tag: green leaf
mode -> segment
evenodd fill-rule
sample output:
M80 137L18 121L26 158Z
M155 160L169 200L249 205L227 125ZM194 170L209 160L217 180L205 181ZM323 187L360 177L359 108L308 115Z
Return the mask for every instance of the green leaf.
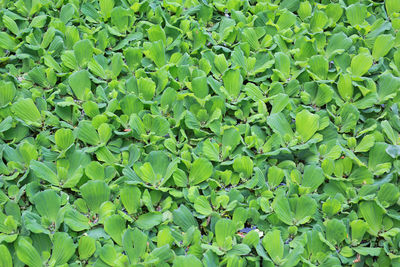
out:
M283 181L284 175L284 171L280 168L276 166L273 166L268 169L268 176L267 174L268 183L272 189L278 186Z
M341 132L349 132L355 129L356 126L359 118L360 114L359 110L353 105L349 103L345 103L342 107L340 114L341 120L342 121Z
M219 247L225 248L227 249L231 248L232 244L232 237L236 231L236 229L235 225L232 220L226 219L219 219L215 225L215 233L216 241Z
M284 80L288 79L290 76L290 60L289 56L282 52L277 52L275 55L275 67L279 72L281 74L281 78Z
M294 136L293 131L289 123L285 117L284 114L280 113L275 113L277 114L271 114L271 115L267 117L267 123L268 125L274 132L280 134L282 138L283 137L287 134L290 138Z
M246 234L246 235L243 239L243 243L249 245L247 246L251 246L256 247L259 243L260 238L258 233L254 230L253 230Z
M328 72L329 66L328 60L324 57L321 55L316 55L312 57L311 57L309 61L310 71L318 77L318 79L325 80L326 80Z
M191 254L190 254L186 256L179 256L175 257L174 261L172 266L175 267L185 266L198 267L203 267L203 265L201 261L195 256Z
M34 196L33 201L38 212L41 216L46 218L53 222L55 222L57 218L57 215L61 206L61 199L59 195L57 194L55 190L49 189L38 193Z
M341 74L338 81L337 86L339 93L343 100L348 101L349 101L352 99L353 95L354 88L353 88L351 76L348 74Z
M360 142L356 147L354 151L357 152L367 152L369 151L371 147L373 147L375 143L375 139L374 135L370 134L363 137L363 138Z
M352 242L356 244L359 244L363 239L363 237L368 228L368 224L365 221L361 220L355 220L350 223L351 231Z
M58 232L54 234L53 238L53 242L52 255L48 263L52 266L62 265L68 262L70 258L74 255L76 247L72 239L67 233L63 232Z
M143 110L143 105L139 98L134 95L130 94L128 94L121 100L120 105L123 112L125 114L129 116L134 113L136 114L142 110Z
M262 243L268 254L271 258L276 264L280 264L284 254L284 246L283 241L281 235L281 231L279 230L272 230L274 231L269 231L265 236L262 241Z
M381 230L384 211L373 201L363 201L359 206L359 210L369 227L368 228L368 233L369 233L374 236L377 236L379 231Z
M149 28L147 34L148 32L149 39L151 42L155 42L160 40L163 41L164 44L166 44L166 36L165 32L162 27L158 24L156 25L154 25Z
M74 6L71 4L67 4L61 8L60 17L61 21L63 21L63 23L67 23L73 16L75 11Z
M75 43L73 47L74 53L76 60L80 67L86 67L88 63L92 60L93 52L93 48L91 43L88 39L84 39L79 41Z
M340 202L336 199L328 199L324 204L323 202L322 208L323 212L329 216L333 216L339 212L341 208L341 206Z
M123 237L123 247L131 263L136 263L140 257L142 257L145 252L146 252L147 244L147 235L142 232L139 229L135 228L133 229L127 229L124 234Z
M277 23L276 23L279 28L280 31L285 30L289 28L295 24L296 20L296 15L291 12L288 10L284 10L281 15L280 15L278 20ZM284 7L284 4L283 5Z
M194 203L194 207L197 212L201 214L206 216L210 215L213 211L209 202L206 197L202 196L201 196L197 198L196 199Z
M378 81L378 90L377 90L379 102L383 102L393 98L395 97L400 87L400 78L393 76L390 72L389 74L388 72L381 75Z
M104 225L104 229L106 233L110 235L110 236L117 244L121 246L122 244L122 237L123 233L125 230L125 221L120 215L116 214L110 216L105 220Z
M295 220L295 224L304 224L308 222L312 217L315 213L317 209L317 205L314 199L306 195L301 196L292 200L292 205L296 204L295 205L295 214L294 218Z
M71 208L65 212L64 218L64 222L68 227L77 232L85 230L90 229L89 220L89 218L75 210Z
M387 12L388 15L390 16L395 15L392 13L399 12L400 12L400 3L398 1L394 0L385 0L385 5Z
M136 220L135 224L141 229L145 230L149 230L158 225L163 221L163 217L161 213L157 212L151 212L142 215Z
M328 19L326 12L323 12L319 10L315 10L310 23L310 27L312 31L312 32L316 33L317 32L322 32L326 25L327 25Z
M316 97L314 101L317 106L320 107L321 107L329 103L332 99L334 93L331 87L325 84L320 84L318 87L318 89Z
M372 55L375 61L379 60L380 58L385 56L393 47L395 43L395 38L390 34L381 34L383 35L379 35L375 40L374 47L373 45Z
M105 172L104 168L100 163L96 161L92 161L92 162L88 164L85 168L85 173L90 179L95 180L104 180L105 178Z
M296 114L296 131L298 132L301 137L303 142L305 142L309 140L316 132L319 128L319 117L317 114L313 114L309 112L310 111L304 109L300 112Z
M352 43L352 39L347 36L344 32L340 32L332 35L330 38L327 46L326 51L329 56L342 53L351 47Z
M140 207L140 203L141 193L140 189L134 186L126 185L120 190L120 195L121 201L125 208L129 214L135 214L139 208Z
M398 200L400 196L400 193L398 188L393 184L389 184L383 184L379 190L378 193L378 199L381 204L386 208L395 204Z
M213 143L208 139L203 142L203 152L204 154L209 160L218 162L220 161L219 156L219 147L217 143Z
M32 245L30 241L25 237L20 237L16 242L16 254L20 261L31 267L41 267L42 265L42 260L38 252Z
M229 154L232 151L238 146L241 140L241 137L237 129L235 128L230 128L226 130L225 129L222 135L222 158L226 158Z
M244 90L248 96L254 100L254 101L261 100L261 102L264 98L262 91L254 84L252 83L247 83L245 86Z
M0 255L2 255L2 257L0 259L0 267L12 267L13 265L13 263L11 255L8 249L4 244L0 245Z
M228 63L224 55L222 54L220 55L216 55L214 59L214 64L218 71L222 74L226 71L228 67Z
M156 86L154 82L149 78L140 78L138 80L139 96L143 98L144 100L148 101L152 100L153 97L155 93Z
M365 75L371 67L373 63L373 58L369 53L369 52L362 51L362 53L360 50L360 53L353 57L351 61L351 73L355 76L359 77Z
M13 83L11 82L0 81L0 86L2 89L0 92L0 107L2 107L12 102L13 101L16 94L16 89Z
M237 70L228 69L224 74L222 78L223 80L224 86L228 93L230 97L234 99L238 98L238 97L240 93L243 80L241 76L240 71L236 69Z
M156 174L153 169L152 165L148 162L145 163L139 167L134 167L135 172L138 174L138 175L144 182L149 183L154 185L158 182L158 178Z
M314 191L324 182L325 178L323 172L321 168L314 165L307 165L304 169L304 173L301 186L307 189L305 190L310 193Z
M166 63L165 46L163 41L162 40L158 40L160 41L152 42L149 46L147 52L149 56L156 65L156 66L160 68L164 66Z
M54 185L58 186L59 184L59 180L55 172L48 167L43 163L34 160L32 161L31 162L30 167L36 175L39 178L48 182Z
M86 70L82 70L80 71L75 72L70 76L69 77L69 84L72 90L76 97L80 100L86 100L87 96L91 91L91 82L89 76L89 72Z
M77 133L77 138L82 141L86 143L91 145L95 145L99 144L100 140L98 133L97 134L96 130L90 121L81 121L78 126Z
M107 21L108 18L110 18L112 9L113 9L114 5L114 0L99 0L99 4L101 13L103 16L105 21Z
M176 209L172 212L173 214L173 222L177 225L182 228L182 230L186 232L191 226L197 227L199 225L198 224L193 215L190 211L186 206L182 204L178 209Z
M90 210L97 213L102 203L109 200L110 194L110 189L106 183L104 181L100 180L92 180L85 183L85 184L80 187L80 191L82 195L82 196Z
M86 259L87 259L93 255L96 250L95 239L89 236L82 236L79 238L78 247L79 257L81 260Z
M294 215L291 210L290 204L288 199L285 197L281 191L280 190L278 195L277 195L272 203L272 207L274 210L278 218L283 222L289 225L293 225L292 219Z
M243 174L245 178L249 178L251 175L253 171L253 162L250 157L246 156L240 156L236 158L233 163L233 168L236 172L241 173Z
M326 227L326 237L329 242L334 245L338 245L345 239L347 235L346 228L342 221L341 221L337 219L332 219L327 222Z
M109 124L105 123L102 123L98 128L97 130L98 132L100 143L105 144L109 141L112 136L112 130Z
M13 19L6 15L3 15L3 22L4 24L14 35L18 35L19 33L19 28L17 24Z
M366 256L371 255L369 256L377 257L381 254L382 248L363 247L362 247L356 247L352 249L361 255Z
M244 40L245 40L249 43L251 48L256 51L260 48L260 44L258 40L258 37L256 32L253 27L252 29L248 27L243 30ZM281 19L277 22L279 23L279 21L283 21ZM281 24L283 24L282 22Z
M13 38L8 34L6 32L2 31L1 33L0 31L0 48L5 49L12 51L15 51L17 47L17 44L14 38Z
M54 137L55 137L55 142L58 147L62 150L64 150L68 148L74 143L75 139L72 130L63 128L57 130Z
M12 110L16 117L22 120L29 125L40 127L42 119L39 111L34 102L29 98L25 98L27 99L21 99L12 105Z
M212 163L208 160L204 158L197 158L192 164L189 175L189 184L194 185L196 185L206 180L212 175L213 171L213 167Z
M30 27L36 28L40 28L44 27L44 26L46 23L47 17L48 19L47 15L41 15L34 17L31 22Z
M347 19L352 26L361 25L362 25L367 15L367 7L364 5L360 3L356 3L351 5L346 8L346 15Z
M205 76L201 76L193 79L191 83L192 88L192 92L193 90L195 96L200 98L204 98L208 95L209 91L207 81L207 77Z

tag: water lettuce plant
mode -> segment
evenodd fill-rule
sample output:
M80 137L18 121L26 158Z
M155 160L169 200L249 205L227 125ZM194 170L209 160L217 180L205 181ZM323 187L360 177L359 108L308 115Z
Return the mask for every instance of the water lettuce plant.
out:
M400 116L400 0L55 0L1 0L0 8L0 267L23 266L159 266L229 266L400 266Z

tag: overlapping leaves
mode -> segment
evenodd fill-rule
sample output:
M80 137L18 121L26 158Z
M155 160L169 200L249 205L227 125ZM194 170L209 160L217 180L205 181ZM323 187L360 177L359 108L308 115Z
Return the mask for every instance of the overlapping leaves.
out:
M0 138L0 266L81 266L303 266L395 266L399 264L400 221L398 176L400 169L399 109L400 69L400 3L396 0L374 1L303 1L295 0L273 1L216 1L146 0L34 1L0 2Z

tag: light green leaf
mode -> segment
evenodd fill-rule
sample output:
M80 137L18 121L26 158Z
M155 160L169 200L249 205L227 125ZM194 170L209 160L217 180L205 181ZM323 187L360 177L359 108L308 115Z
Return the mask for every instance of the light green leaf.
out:
M93 48L91 43L88 39L84 39L79 41L75 43L73 47L74 53L76 60L80 67L86 67L88 63L92 60L93 52Z
M204 196L197 197L194 203L194 207L197 212L201 214L206 216L210 215L213 211L209 202Z
M76 247L72 239L67 233L63 232L58 232L54 234L53 238L53 242L52 255L49 261L49 265L51 266L55 266L62 265L68 262L70 258L74 255Z
M69 77L69 84L72 90L76 97L80 100L86 100L87 95L91 92L91 82L89 76L89 72L86 70L83 70L75 72Z
M236 69L236 70L229 69L224 73L223 78L224 86L228 93L230 97L235 99L239 96L243 80L241 76L240 71Z
M49 189L44 191L43 191L36 194L33 199L36 208L38 212L41 216L46 218L53 222L55 222L57 218L57 215L61 206L61 199L59 195L57 194L55 190Z
M95 239L89 236L84 236L84 235L79 238L78 247L79 257L82 261L82 259L87 259L91 256L93 255L96 250Z
M64 150L68 148L74 143L75 139L72 130L63 128L58 130L57 130L54 137L56 145L62 150Z
M393 47L395 43L395 38L390 34L381 34L383 35L379 35L375 40L374 47L373 45L372 55L375 61L379 60L380 58L385 56Z
M268 254L276 264L280 264L284 254L284 246L283 241L281 235L281 231L279 230L272 230L274 231L269 231L265 236L262 241L262 243Z
M219 247L226 248L226 249L231 248L232 242L232 237L236 231L236 228L234 222L228 219L219 219L215 225L215 233L216 241Z
M206 180L212 175L213 171L213 167L212 163L208 160L204 158L197 158L192 164L189 175L189 183L192 185L196 185Z
M151 212L142 215L136 220L135 224L141 229L145 230L149 230L158 225L163 221L163 217L161 213L157 212Z
M337 85L339 93L343 100L348 101L352 100L354 88L353 90L353 88L351 76L348 74L341 74L339 77L339 79Z
M107 184L103 181L99 180L90 180L80 187L80 191L82 195L82 196L90 210L97 213L102 203L109 200L110 194L110 189Z
M125 221L120 215L116 214L110 216L105 220L104 225L104 229L107 234L119 245L121 246L122 244L122 237L123 233L125 230Z
M376 236L377 236L379 231L381 230L384 211L373 201L363 201L359 206L359 210L365 220L369 226L368 231L371 235Z
M371 67L373 63L373 57L368 53L370 52L360 51L360 53L353 57L351 61L351 73L355 76L359 77L365 75Z
M305 109L300 112L296 114L296 130L299 134L301 137L303 142L305 142L309 140L317 131L319 127L319 117L317 114L313 114L307 110L306 111Z
M13 267L13 263L11 255L8 249L4 244L0 245L0 255L2 255L0 259L0 267Z
M209 91L207 81L207 77L205 76L200 76L202 77L197 77L193 79L191 83L192 88L192 92L193 90L195 96L200 98L204 98L208 95Z
M48 182L54 185L58 186L59 184L59 180L55 172L45 165L45 164L38 161L32 160L34 161L31 161L30 167L33 171L39 178Z
M16 89L13 83L12 82L0 81L0 88L1 86L0 95L0 107L2 107L12 102L13 101L16 94Z
M174 223L182 228L182 230L186 232L189 228L193 226L197 228L198 224L196 220L191 212L186 206L182 204L178 209L176 209L172 212L173 214L173 221Z
M29 98L25 98L27 99L21 99L12 105L12 110L16 117L17 117L22 120L29 125L40 127L42 119L39 111L34 102Z
M364 136L362 140L360 142L356 147L354 150L356 152L368 152L371 147L373 147L374 143L375 143L375 139L374 135L370 134L365 136Z

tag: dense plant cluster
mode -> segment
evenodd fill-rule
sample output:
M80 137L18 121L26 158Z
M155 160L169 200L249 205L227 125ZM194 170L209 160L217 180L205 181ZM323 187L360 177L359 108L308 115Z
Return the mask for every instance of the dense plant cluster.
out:
M0 266L191 266L400 266L400 209L398 176L400 171L400 93L400 1L346 0L143 0L1 0L0 8Z

